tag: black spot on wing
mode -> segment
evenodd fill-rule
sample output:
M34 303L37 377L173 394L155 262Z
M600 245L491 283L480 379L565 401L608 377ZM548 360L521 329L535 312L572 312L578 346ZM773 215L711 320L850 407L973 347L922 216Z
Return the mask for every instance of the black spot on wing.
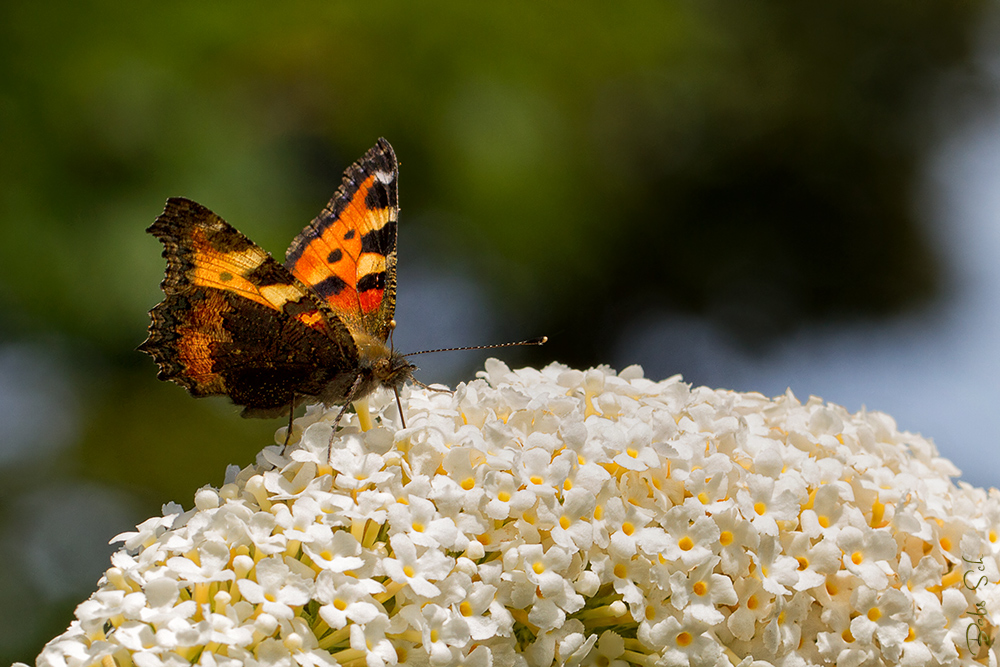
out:
M367 274L359 279L357 285L357 292L360 293L370 290L377 289L384 289L385 287L386 276L385 272L379 272Z
M386 184L376 178L370 186L365 198L365 205L370 210L380 210L389 208L391 206L395 207L397 204L397 193L394 180Z
M328 254L326 261L329 264L334 264L338 262L342 259L343 255L342 250L338 248L339 249L335 249Z
M206 230L206 236L209 243L213 249L221 253L238 253L243 252L255 246L247 237L219 219L222 224L213 226Z
M389 221L382 228L368 232L361 237L361 253L375 253L387 255L395 249L397 233L397 223L394 221Z
M287 269L276 262L272 261L265 261L246 275L246 279L257 287L261 287L278 284L286 285L292 283L292 278Z
M349 240L354 238L356 231L355 229L350 229L349 231L345 233L343 237L345 240Z
M334 295L339 294L347 285L344 280L337 276L330 276L312 286L312 290L324 298Z

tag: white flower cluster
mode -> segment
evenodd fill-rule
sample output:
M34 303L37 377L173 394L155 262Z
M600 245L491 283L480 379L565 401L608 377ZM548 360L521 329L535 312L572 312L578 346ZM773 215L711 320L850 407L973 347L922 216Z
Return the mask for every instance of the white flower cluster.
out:
M119 538L125 542L95 593L76 610L77 621L43 650L38 666L162 667L201 666L582 665L754 666L997 665L994 620L1000 612L998 527L1000 495L950 481L957 470L921 437L899 432L890 418L880 413L856 413L818 401L692 388L676 377L659 383L644 379L638 367L581 371L558 365L514 371L492 359L478 379L450 393L411 389L405 395L407 429L400 430L392 395L372 396L373 424L367 408L347 416L328 459L333 411L312 408L296 425L297 446L265 448L254 465L237 472L220 489L202 488L189 512L174 506Z

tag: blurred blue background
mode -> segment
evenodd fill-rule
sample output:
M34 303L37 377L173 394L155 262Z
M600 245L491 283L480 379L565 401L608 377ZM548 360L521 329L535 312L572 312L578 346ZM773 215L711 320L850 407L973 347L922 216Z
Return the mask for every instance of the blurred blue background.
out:
M193 400L176 385L158 382L153 362L133 349L142 341L164 268L157 241L143 232L171 195L187 196L209 207L278 257L335 191L344 168L385 135L401 160L397 348L403 351L550 336L546 347L502 351L509 364L642 365L653 379L682 373L689 382L774 395L785 392L889 412L902 428L931 437L973 485L995 485L1000 475L994 444L1000 369L1000 117L997 104L996 12L983 2L790 4L664 3L165 3L134 5L94 1L56 4L6 2L0 8L0 595L13 603L0 606L0 662L31 661L45 641L63 630L108 564L108 540L175 500L188 507L198 486L221 483L226 463L248 464L282 422L242 420L225 400ZM422 381L454 383L472 377L487 352L420 356Z

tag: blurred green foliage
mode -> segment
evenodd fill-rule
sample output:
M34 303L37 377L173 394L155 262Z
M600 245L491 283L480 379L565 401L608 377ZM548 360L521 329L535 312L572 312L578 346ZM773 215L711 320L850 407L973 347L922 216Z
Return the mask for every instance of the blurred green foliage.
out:
M157 242L143 233L169 195L184 195L206 204L277 256L334 192L343 169L383 135L392 142L401 161L400 281L406 281L406 262L472 271L504 325L498 339L550 334L551 345L524 354L578 364L598 363L625 323L647 311L679 309L711 317L747 344L762 344L808 320L887 315L933 295L942 274L913 204L920 167L956 112L964 114L982 93L963 79L985 3L700 3L507 3L185 2L128 4L94 1L58 4L7 2L0 7L0 342L46 340L79 361L71 371L83 404L80 438L63 457L44 461L50 475L91 479L129 491L141 517L171 498L189 505L194 488L220 479L225 463L245 463L279 424L241 421L224 401L193 401L177 387L156 382L154 364L137 353L164 268ZM46 638L66 625L82 591L68 591L39 614L49 619L0 650L0 661L30 660ZM36 481L36 461L5 469L4 507ZM420 236L420 256L407 252L407 239Z

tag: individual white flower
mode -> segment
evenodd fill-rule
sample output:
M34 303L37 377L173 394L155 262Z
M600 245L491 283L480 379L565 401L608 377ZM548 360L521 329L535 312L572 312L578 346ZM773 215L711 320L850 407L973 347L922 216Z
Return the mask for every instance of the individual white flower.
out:
M414 604L401 609L400 614L422 635L422 644L429 655L431 664L441 665L450 663L456 655L455 650L461 650L471 642L468 623L461 615L453 615L446 608L430 603L419 608Z
M870 645L876 637L881 650L888 660L899 661L904 642L907 638L914 611L912 602L901 590L889 589L879 593L866 586L860 586L853 594L852 607L860 613L851 623L851 633L857 641Z
M735 502L730 496L730 477L734 464L731 458L722 454L713 454L707 459L705 467L690 471L685 480L685 489L692 497L684 502L698 503L706 514L713 515L718 514L729 509Z
M759 579L752 577L745 577L737 580L733 585L738 601L738 608L730 614L727 620L727 626L736 639L747 642L753 638L758 629L758 624L762 623L772 615L774 595L765 591Z
M532 544L519 547L518 552L525 573L529 581L536 586L541 597L553 602L566 611L572 613L582 607L584 603L583 598L576 593L571 584L564 576L572 562L572 556L558 546L552 546L543 552L542 545Z
M418 555L417 547L405 533L398 533L390 537L390 543L395 557L384 559L383 566L386 574L395 582L408 585L417 595L429 598L439 595L441 590L431 582L446 578L451 571L454 561L442 551L429 549Z
M725 621L725 615L720 611L720 607L737 604L738 600L732 581L726 575L712 573L719 560L715 555L688 573L676 572L671 576L670 587L672 594L671 602L679 611L711 626L717 625Z
M365 656L367 667L380 667L397 664L398 659L397 650L393 643L386 635L390 622L388 616L378 616L363 625L353 623L350 627L350 648Z
M662 563L669 563L666 573L668 577L678 562L679 568L685 571L715 556L714 550L722 546L722 536L716 520L702 513L700 509L687 505L680 505L672 508L664 513L660 520L661 528L652 528L641 531L637 539L637 543L644 553L656 558Z
M421 547L450 549L454 546L458 533L457 526L452 519L440 516L434 503L423 498L412 496L404 503L395 503L388 508L389 523L397 530L406 534L413 543Z
M719 530L718 543L721 571L734 579L742 576L748 572L751 561L751 554L755 553L759 545L759 535L751 522L744 519L736 508L730 508L712 517Z
M836 573L840 566L841 551L835 543L831 540L824 539L814 544L812 539L806 534L797 532L782 534L783 551L798 562L797 580L792 586L799 591L819 586L825 583L828 576Z
M347 490L355 490L364 488L372 484L377 484L388 479L392 474L385 469L385 461L382 456L374 453L356 454L349 449L335 449L331 454L331 464L338 473L335 477L334 483L337 488Z
M706 633L707 626L697 620L689 619L682 621L676 617L671 616L654 627L650 635L650 641L662 647L660 662L669 667L721 667L720 661L724 659L722 646Z
M626 437L624 449L612 457L612 462L628 470L642 471L658 467L661 463L660 456L652 445L652 428L647 424L639 422L631 426Z
M512 516L518 516L536 503L536 496L527 490L520 489L516 478L511 473L497 471L488 473L485 483L485 495L489 499L484 509L486 514L493 520L502 520Z
M287 538L282 534L274 532L278 523L275 515L267 511L261 511L253 514L246 527L248 536L257 550L266 555L272 555L281 553L287 548Z
M762 535L757 551L750 555L759 570L763 587L769 592L777 596L783 596L791 594L787 587L793 587L798 581L798 562L783 552L779 541L776 537L769 535Z
M741 488L737 494L737 499L742 515L751 521L758 533L774 537L778 535L780 522L797 522L800 509L799 493L790 488L783 488L784 485L770 477L751 473L745 480L745 488Z
M551 536L555 544L572 552L588 548L593 542L593 527L588 519L593 516L596 500L593 494L581 487L574 487L564 492L561 499L553 496L549 502L540 502L538 512L541 519L552 525Z
M311 599L313 582L302 574L292 570L289 563L279 557L272 556L259 561L254 568L255 580L241 578L237 583L241 594L249 602L262 605L263 611L278 618L292 618L294 614L292 607L304 605Z
M499 635L509 635L513 620L510 614L496 600L497 587L480 582L476 582L471 585L465 598L460 602L452 605L455 611L465 619L469 626L470 637L474 640L483 640Z
M303 550L317 566L327 571L340 573L350 570L356 570L364 566L364 561L361 557L363 549L360 543L350 532L343 530L330 531L328 527L326 531L316 531L312 540L302 543Z
M325 571L317 575L315 599L323 605L319 609L319 615L330 627L338 630L345 627L349 621L360 624L367 624L383 613L383 608L373 596L382 593L386 590L382 584L371 579L360 579L337 572Z
M865 585L877 591L884 590L888 584L888 575L892 570L889 561L895 559L897 552L897 544L890 533L883 529L872 529L866 526L862 528L847 526L837 536L837 544L844 553L843 560L845 568L861 577Z
M167 559L166 564L182 580L197 583L206 583L218 581L231 581L235 576L233 572L228 566L231 556L228 546L220 540L210 539L201 544L196 550L185 556L174 557Z

